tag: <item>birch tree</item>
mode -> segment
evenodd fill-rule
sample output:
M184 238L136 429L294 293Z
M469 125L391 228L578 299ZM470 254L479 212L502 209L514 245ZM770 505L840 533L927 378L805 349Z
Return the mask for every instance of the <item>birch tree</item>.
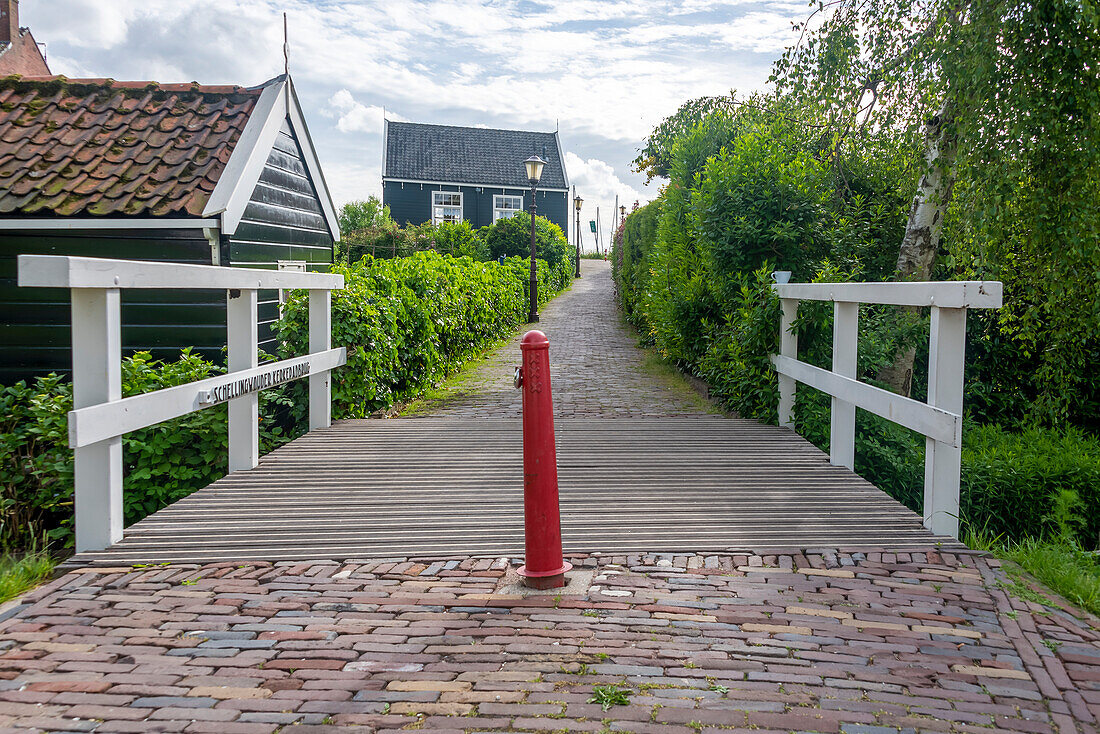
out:
M1082 378L1100 358L1100 288L1100 31L1100 17L1095 0L829 0L816 3L806 22L795 27L800 37L776 65L772 78L779 94L822 108L835 146L858 145L862 132L880 126L924 132L925 160L904 236L899 244L897 278L929 279L938 261L953 275L1001 278L1006 281L1006 303L1000 323L1025 354L1040 356L1038 413L1055 421L1090 389ZM882 377L900 392L908 392L914 351L904 350Z

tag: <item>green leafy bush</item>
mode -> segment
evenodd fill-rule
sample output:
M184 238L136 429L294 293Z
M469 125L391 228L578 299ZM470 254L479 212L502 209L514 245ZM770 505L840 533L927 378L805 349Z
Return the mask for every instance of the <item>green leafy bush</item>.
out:
M345 275L346 288L333 294L333 344L348 346L348 365L333 373L333 412L336 417L361 417L413 396L522 323L527 312L528 260L512 257L502 265L424 251L407 258L377 260L371 257L333 269ZM44 539L65 543L72 539L73 485L72 455L67 445L67 414L72 408L72 383L54 374L0 389L0 548L24 548ZM130 524L223 476L227 462L227 410L223 404L129 433L123 439L125 523ZM122 360L122 389L124 397L196 381L225 371L186 349L176 362L163 363L142 351ZM306 381L299 381L260 392L261 450L266 451L303 431L307 416ZM305 352L307 341L307 293L293 291L279 324L284 358ZM542 304L571 282L571 271L538 260L539 299Z
M72 409L72 384L55 374L36 379L32 386L22 381L0 392L0 409L5 417L0 424L0 545L11 549L47 534L51 540L69 541L72 531L73 478L72 455L67 442L67 412ZM123 438L123 502L125 523L130 524L222 476L227 462L226 436L227 417L224 405L198 412L126 434ZM185 350L178 361L166 363L152 360L148 352L139 352L122 361L122 392L125 397L203 379L224 370Z
M518 211L510 217L500 219L485 230L485 244L489 257L495 259L502 255L506 257L529 257L530 249L531 217L527 211ZM560 227L544 218L536 216L535 234L537 258L547 260L552 267L558 267L567 262L572 264L575 255Z
M1012 540L1020 540L1027 537L1055 537L1060 529L1055 509L1060 493L1074 492L1081 502L1076 514L1082 519L1076 530L1076 540L1086 547L1096 547L1100 532L1100 439L1073 429L1057 430L1032 427L1012 433L996 426L968 426L964 434L961 510L962 518L978 531Z
M368 257L345 266L335 266L332 271L345 275L345 289L333 293L333 343L348 347L348 364L333 375L333 415L338 418L363 417L413 396L454 370L484 347L523 323L527 311L528 259L510 258L502 265L495 262L481 263L467 257L454 258L427 251L397 260L381 260ZM278 327L286 356L303 352L308 342L308 301L305 292L295 292L289 299ZM537 260L540 302L546 302L572 279L561 267L554 269L545 261ZM295 421L304 421L304 401L299 401Z

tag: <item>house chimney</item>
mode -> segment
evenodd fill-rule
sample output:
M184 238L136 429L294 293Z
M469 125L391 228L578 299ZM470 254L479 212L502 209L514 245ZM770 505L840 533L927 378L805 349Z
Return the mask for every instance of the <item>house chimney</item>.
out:
M0 43L14 43L20 36L18 14L18 0L0 0Z

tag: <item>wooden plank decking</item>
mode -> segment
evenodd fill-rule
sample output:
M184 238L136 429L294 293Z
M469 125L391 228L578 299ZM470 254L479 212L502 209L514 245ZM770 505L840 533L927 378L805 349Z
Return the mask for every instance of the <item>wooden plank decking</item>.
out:
M266 456L256 469L229 476L128 528L124 541L103 552L78 554L71 562L96 564L446 556L464 555L519 556L523 553L521 432L519 421L448 418L346 421L309 434ZM558 421L557 432L563 535L566 552L703 552L736 550L875 547L901 550L943 543L957 548L954 540L935 537L922 528L919 517L850 471L830 465L824 454L791 431L749 421L710 416L679 419L601 419Z

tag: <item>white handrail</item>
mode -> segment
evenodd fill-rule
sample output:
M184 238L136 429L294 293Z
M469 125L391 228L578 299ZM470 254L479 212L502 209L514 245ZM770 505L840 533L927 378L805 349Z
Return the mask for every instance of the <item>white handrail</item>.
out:
M259 461L258 390L309 376L309 429L331 425L331 370L346 363L346 349L331 347L331 290L344 288L343 275L61 256L21 255L18 259L19 286L69 288L71 292L74 409L69 413L69 441L75 455L76 551L101 550L122 539L122 436L126 433L227 401L229 414L229 471L252 469ZM121 338L120 293L121 289L202 289L227 290L228 374L122 399L121 393ZM309 289L309 354L259 366L258 362L258 289L299 288Z
M780 355L770 355L779 380L779 425L793 428L793 411L797 382L801 382L831 395L830 463L854 469L855 409L859 407L926 436L923 524L936 534L958 538L966 310L970 308L1000 308L1003 300L1002 283L994 281L942 282L856 283L803 283L777 284L772 287L781 300ZM858 309L860 303L867 303L931 308L928 402L923 403L856 380ZM833 365L831 372L797 360L797 337L793 329L799 300L828 301L834 302Z

